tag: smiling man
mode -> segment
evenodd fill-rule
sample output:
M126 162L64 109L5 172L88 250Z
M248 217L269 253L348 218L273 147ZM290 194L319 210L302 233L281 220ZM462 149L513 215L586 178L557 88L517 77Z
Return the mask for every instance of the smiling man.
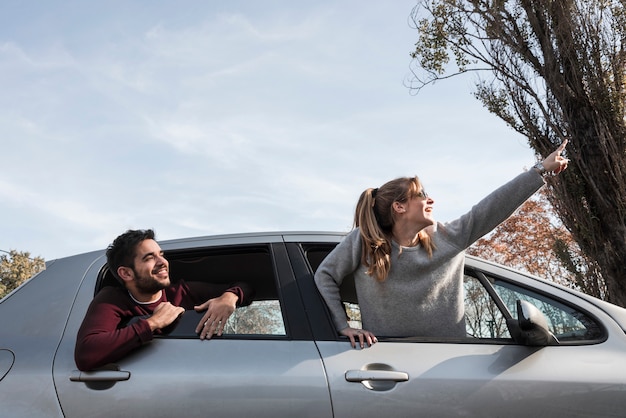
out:
M129 230L115 239L106 251L108 266L115 277L122 283L124 287L105 287L94 297L78 332L75 350L75 360L79 370L90 370L117 361L142 345L152 340L155 334L161 334L187 310L206 311L196 329L200 339L210 339L214 334L221 335L227 320L238 306L245 306L251 303L252 291L248 285L240 282L227 285L221 285L202 282L190 282L180 281L172 285L169 274L169 264L155 238L154 230Z

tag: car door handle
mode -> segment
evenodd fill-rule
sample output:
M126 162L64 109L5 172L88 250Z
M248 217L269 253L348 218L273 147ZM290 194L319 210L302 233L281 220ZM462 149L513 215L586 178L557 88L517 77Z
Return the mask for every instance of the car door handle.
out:
M409 379L408 373L399 371L377 370L350 370L345 373L345 379L350 382L379 381L388 381L399 382L408 381Z
M77 382L104 382L125 381L130 379L130 371L104 370L83 372L78 370L74 370L72 375L70 375L70 380Z

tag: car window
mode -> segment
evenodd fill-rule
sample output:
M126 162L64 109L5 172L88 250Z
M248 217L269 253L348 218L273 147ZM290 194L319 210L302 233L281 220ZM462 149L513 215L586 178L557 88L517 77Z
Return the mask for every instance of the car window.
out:
M464 276L464 296L466 320L466 336L473 341L514 343L506 323L507 317L517 318L516 300L525 300L537 307L545 316L548 322L550 331L557 337L562 344L593 342L603 338L604 333L600 325L588 315L570 306L551 298L513 284L500 278L483 276L486 283L481 283L475 272L469 269ZM343 282L340 291L349 324L354 328L362 328L361 317L353 277L346 277ZM333 246L327 248L313 247L306 251L307 259L314 272ZM503 300L505 312L500 308L485 286L489 286Z
M500 279L490 278L493 287L506 306L511 316L517 319L516 303L518 299L528 301L538 308L546 317L550 330L558 339L562 343L575 343L592 342L603 338L603 331L599 324L588 315L572 307L558 301ZM483 284L474 276L467 274L464 277L464 292L467 337L473 339L481 339L487 342L513 342L512 338L506 324L507 313L502 312ZM361 317L358 303L350 300L342 300L350 325L355 328L362 328Z
M215 283L231 283L240 281L249 283L255 289L255 297L251 305L238 308L230 317L224 329L223 337L230 338L256 336L286 336L282 309L276 285L276 279L270 249L265 246L229 246L215 249L166 251L165 256L169 262L172 282L182 279L188 282L199 281ZM174 329L162 338L197 338L195 327L201 317L194 312L188 311L181 319ZM95 293L105 286L121 286L105 265L97 281Z
M485 288L476 277L466 274L464 277L464 293L466 324L466 333L468 337L475 338L490 338L492 339L503 338L512 339L507 327L506 318L500 310Z
M574 342L576 343L592 341L598 341L604 337L604 331L597 321L587 314L575 308L546 296L503 280L490 278L493 282L493 286L513 317L517 319L516 300L524 300L529 302L539 309L544 315L547 321L549 330L556 336L560 343Z
M560 343L580 343L596 341L603 338L604 333L600 325L587 314L575 308L555 299L512 283L512 282L485 274L486 284L481 283L474 273L464 275L464 282L467 336L475 338L503 338L510 339L511 335L506 325L506 319L509 315L517 320L517 300L528 301L542 312L547 321L549 330L556 336ZM492 287L504 304L506 312L502 312L488 292L485 285Z

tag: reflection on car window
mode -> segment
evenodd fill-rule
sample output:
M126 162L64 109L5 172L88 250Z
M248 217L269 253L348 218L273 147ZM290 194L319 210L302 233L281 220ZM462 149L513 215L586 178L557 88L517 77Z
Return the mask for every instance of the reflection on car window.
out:
M275 335L282 336L286 335L279 300L264 300L262 301L255 301L249 306L239 308L231 315L226 324L223 335Z
M599 325L587 315L580 311L553 299L497 278L488 277L489 282L504 304L513 318L517 319L517 300L528 301L543 313L548 323L549 329L561 343L591 341L601 339L604 333ZM464 280L467 335L471 337L478 338L511 338L506 323L506 315L501 312L483 285L476 277L465 275Z
M603 335L603 331L597 323L587 315L571 307L557 301L536 293L501 280L495 280L493 285L499 295L513 316L517 318L516 302L518 299L528 301L538 308L544 315L548 323L549 329L557 338L561 343L569 341L588 341L601 339Z
M479 338L512 338L508 330L505 316L504 316L479 280L471 276L465 275L464 278L465 302L466 328L468 337Z
M343 304L346 311L349 326L358 329L362 329L362 325L361 318L360 308L358 304L344 301Z

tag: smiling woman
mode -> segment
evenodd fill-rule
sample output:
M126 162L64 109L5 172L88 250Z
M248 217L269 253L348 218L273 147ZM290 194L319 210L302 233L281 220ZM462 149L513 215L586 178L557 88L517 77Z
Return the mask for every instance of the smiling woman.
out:
M364 190L357 204L354 221L355 228L327 257L316 272L315 281L333 314L337 332L348 337L355 348L357 339L361 347L378 342L376 335L395 337L410 335L431 337L462 337L466 332L463 292L463 276L465 249L506 219L544 184L543 175L547 172L558 174L567 167L567 159L560 156L568 142L564 142L560 147L532 169L518 176L490 194L459 219L446 223L436 223L433 217L434 200L426 194L419 179L406 177L391 180L379 188ZM344 279L354 274L364 330L351 328L341 302L339 289ZM397 318L411 318L398 322Z

